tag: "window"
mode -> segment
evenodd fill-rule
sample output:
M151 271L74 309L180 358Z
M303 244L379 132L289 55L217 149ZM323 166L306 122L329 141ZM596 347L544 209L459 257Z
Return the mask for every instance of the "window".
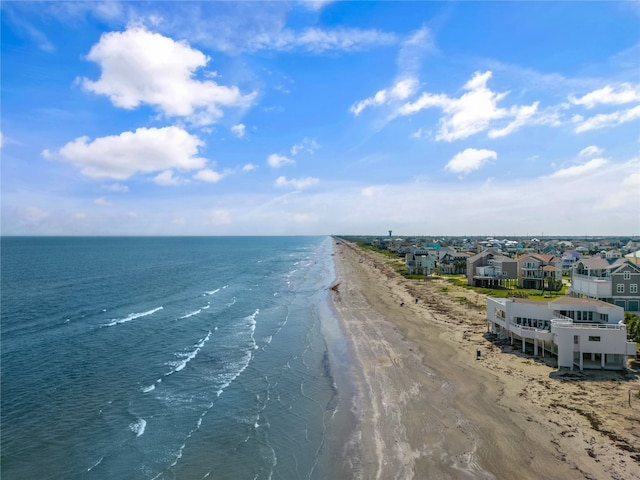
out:
M625 288L624 284L617 284L616 288L616 292L619 293L623 293L625 292Z
M578 335L574 335L574 344L577 344L575 345L579 344L579 337Z
M638 293L638 284L631 284L630 287L630 293Z
M591 311L577 311L577 320L580 321L592 321L593 319L593 312Z
M624 280L630 280L631 278L631 272L627 271L625 271L624 274Z
M591 342L599 342L601 341L601 337L599 336L589 336L588 339Z

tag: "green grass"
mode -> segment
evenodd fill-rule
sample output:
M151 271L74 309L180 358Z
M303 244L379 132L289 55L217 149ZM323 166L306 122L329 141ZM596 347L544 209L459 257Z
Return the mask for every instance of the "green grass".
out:
M441 278L445 279L450 283L455 286L471 290L479 294L496 298L518 297L539 300L549 300L565 294L568 287L565 285L560 291L556 292L544 291L531 289L509 288L493 288L476 287L468 285L466 276L459 274L442 274L436 277L413 274L410 275L406 273L406 269L403 263L399 261L400 257L396 254L387 250L380 249L365 243L358 243L359 247L365 250L378 253L386 257L396 273L401 275L408 279L424 281L435 278ZM442 289L443 292L449 291Z

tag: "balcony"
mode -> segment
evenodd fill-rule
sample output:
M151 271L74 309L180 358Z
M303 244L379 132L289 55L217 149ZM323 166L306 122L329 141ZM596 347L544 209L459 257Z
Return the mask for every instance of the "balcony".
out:
M541 329L517 324L513 321L511 319L508 323L508 330L521 337L522 338L543 340L544 341L551 341L553 337L552 333L548 330Z

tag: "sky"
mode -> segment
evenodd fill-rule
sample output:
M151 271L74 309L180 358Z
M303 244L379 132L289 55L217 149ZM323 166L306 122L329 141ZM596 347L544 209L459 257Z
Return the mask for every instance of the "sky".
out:
M640 236L640 2L438 2L311 1L307 2L16 2L1 1L1 102L0 107L1 231L2 235L385 235L523 236Z

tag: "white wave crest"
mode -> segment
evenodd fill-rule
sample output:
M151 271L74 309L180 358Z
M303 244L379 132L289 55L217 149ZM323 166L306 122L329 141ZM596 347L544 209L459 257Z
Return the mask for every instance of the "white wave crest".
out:
M174 368L164 376L168 376L172 374L180 371L184 369L189 362L196 357L202 348L210 338L211 334L210 330L207 335L207 336L194 345L195 348L192 351L176 354L184 357L184 359L176 363Z
M205 295L204 293L203 296L206 296L215 294L219 292L220 290L228 288L229 284L211 291L205 291Z
M198 309L198 310L193 311L186 314L178 318L181 319L185 319L198 314L201 313L202 309ZM207 308L209 307L204 307Z
M88 472L92 470L96 467L103 461L104 457L103 455L96 463L87 469L87 473Z
M146 427L147 421L142 418L138 418L136 422L130 424L129 426L130 430L136 434L136 437L139 437L144 434Z
M163 305L154 309L145 312L135 313L130 314L126 317L118 319L114 319L110 322L101 326L106 327L114 326L120 324L129 322L138 318L154 314L156 312L163 309Z

